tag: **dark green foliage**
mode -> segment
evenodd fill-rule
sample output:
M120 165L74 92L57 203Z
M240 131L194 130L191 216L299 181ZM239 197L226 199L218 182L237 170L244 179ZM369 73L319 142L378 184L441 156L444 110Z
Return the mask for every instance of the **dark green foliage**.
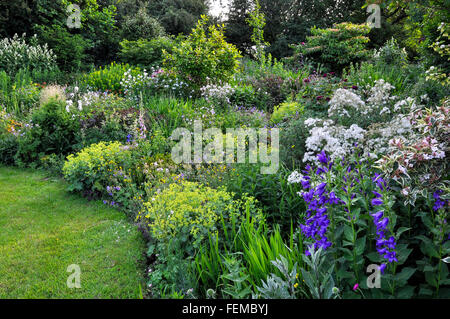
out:
M238 194L248 194L254 197L260 202L268 222L271 224L279 224L283 230L288 230L291 224L299 219L304 207L301 198L296 194L299 190L297 185L290 185L286 182L290 172L281 166L277 174L261 174L261 164L236 164L235 170L231 175L227 177L226 184L229 191Z
M148 9L150 15L157 18L161 23L168 34L174 35L183 34L189 34L196 24L202 14L207 14L208 10L207 0L161 0L159 1L150 1Z
M121 24L121 34L122 38L127 40L134 41L141 39L149 40L163 36L165 32L163 28L157 20L153 17L148 14L146 6L144 6L139 9L137 13L134 13L125 17L123 22Z
M247 54L250 54L250 50L252 45L251 40L252 29L249 25L247 21L251 7L250 4L251 0L231 0L230 7L228 17L226 24L226 37L229 42L235 44L240 51Z
M51 100L38 109L34 111L31 117L33 126L22 135L18 140L19 144L16 156L16 161L21 164L25 165L37 162L41 156L52 154L60 154L67 155L75 151L75 147L78 141L77 134L79 130L78 122L72 120L71 116L65 109L64 103L56 100Z
M299 44L296 48L296 53L293 58L300 55L312 60L315 66L320 65L325 67L330 71L336 71L340 72L345 67L353 63L361 61L365 59L370 55L367 49L367 44L370 40L367 36L371 29L365 24L359 25L348 23L341 23L333 26L333 28L322 29L314 27L311 30L312 36L308 36L306 43Z
M264 31L265 38L271 45L267 50L275 57L280 58L288 56L292 54L292 50L289 45L305 41L306 36L310 35L310 29L314 26L322 28L327 27L331 27L334 23L338 23L346 21L357 23L365 22L366 18L365 12L362 8L364 0L353 1L349 0L342 1L328 0L260 0L261 10L264 14L267 22ZM246 53L250 47L250 40L251 30L246 23L246 19L253 3L253 0L231 0L229 19L227 22L227 36L231 42Z
M87 48L88 44L84 38L79 34L73 34L69 32L67 28L59 25L47 26L41 25L43 26L39 26L42 42L47 43L56 55L58 66L64 71L76 71L84 68L83 62L86 57L85 51Z
M119 57L122 62L148 70L153 67L161 66L163 61L163 50L171 54L174 42L170 37L160 37L149 40L142 39L135 41L124 40L120 43L121 49L119 53Z
M446 0L420 0L404 1L388 0L381 3L381 7L386 17L386 23L390 28L395 30L395 36L400 42L402 46L406 47L411 55L416 57L430 65L442 67L448 67L448 60L438 55L430 46L436 39L439 34L437 29L440 24L444 22L448 23L450 16L450 3Z
M0 163L6 165L14 165L15 163L15 156L17 152L18 146L17 139L14 135L10 134L4 134L0 135Z

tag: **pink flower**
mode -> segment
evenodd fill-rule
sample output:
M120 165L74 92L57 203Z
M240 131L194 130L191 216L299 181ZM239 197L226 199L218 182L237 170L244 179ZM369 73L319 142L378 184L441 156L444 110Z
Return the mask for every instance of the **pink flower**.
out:
M357 283L356 283L353 288L353 291L355 291L359 288L359 284Z

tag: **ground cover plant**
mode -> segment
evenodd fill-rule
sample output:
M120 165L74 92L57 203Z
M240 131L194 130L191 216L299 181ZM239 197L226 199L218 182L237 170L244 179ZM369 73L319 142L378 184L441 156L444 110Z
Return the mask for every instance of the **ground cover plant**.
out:
M336 18L322 17L324 2L309 0L311 11L303 12L295 1L235 0L226 22L207 15L205 1L192 0L182 8L167 0L161 6L141 4L135 1L81 2L80 29L66 26L66 7L73 2L62 0L47 8L42 0L35 3L41 15L28 26L17 25L12 16L0 14L0 21L7 20L25 35L20 36L0 24L0 166L0 203L1 240L5 243L0 259L0 296L7 298L206 298L315 299L450 298L449 153L450 127L448 13L435 11L444 1L410 2L407 8L397 1L388 1L380 7L390 14L379 27L366 21L364 0L352 6L344 2L334 8ZM81 257L82 289L69 290L65 285L65 271L59 264L68 263L71 255ZM33 246L44 264L34 270ZM314 19L300 24L288 11ZM33 274L25 283L18 271ZM41 271L52 275L44 284Z

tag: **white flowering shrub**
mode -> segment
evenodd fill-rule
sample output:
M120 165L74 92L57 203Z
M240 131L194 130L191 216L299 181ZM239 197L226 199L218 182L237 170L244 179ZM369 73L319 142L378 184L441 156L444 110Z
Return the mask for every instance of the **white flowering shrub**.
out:
M387 153L391 150L390 141L395 138L399 138L403 140L407 140L413 136L413 128L410 122L408 115L401 114L396 116L390 121L386 123L378 123L370 127L365 138L364 146L370 157L377 158Z
M316 155L322 151L325 151L329 155L332 160L348 155L354 148L356 144L361 142L364 138L366 131L355 124L353 124L349 127L338 125L332 120L314 119L306 119L305 124L310 130L310 135L306 140L306 152L303 159L304 162L316 162L317 158Z
M16 34L13 38L5 38L0 41L0 70L3 70L9 74L15 74L21 69L28 69L32 70L36 69L45 70L52 70L56 68L56 56L51 49L48 48L47 44L42 46L38 44L36 34L31 38L28 44L25 38L25 34L20 37Z
M395 87L380 78L372 87L368 87L359 95L353 91L348 89L337 89L329 103L328 116L338 123L347 126L353 124L357 124L363 128L367 128L370 124L375 123L384 122L391 118L393 114L401 110L401 107L394 107L395 102L399 99L391 94Z
M395 87L381 79L376 81L374 86L369 90L370 95L367 100L368 104L373 111L383 110L391 105L391 102L396 100L398 98L395 96L391 96L391 92Z
M121 81L121 85L124 89L124 95L131 99L138 100L140 95L141 94L146 92L155 95L162 92L176 96L185 96L189 94L189 88L188 84L179 79L171 73L161 68L152 68L148 73L146 69L141 73L134 75L131 70L126 71Z
M89 91L85 92L81 90L76 86L73 87L65 87L64 90L66 98L65 102L66 106L66 111L75 115L81 115L80 111L87 116L92 112L103 112L107 110L109 111L109 113L114 111L114 109L121 109L121 103L125 102L124 98L120 97L115 94L107 92L95 91Z
M365 103L358 95L351 91L346 89L337 89L329 103L328 113L330 117L351 117L351 112L359 111L363 114L367 114L368 110Z
M353 150L355 143L363 144L366 152L370 157L377 158L390 152L389 141L396 137L406 139L410 138L413 134L413 129L408 114L423 106L411 97L398 101L398 97L390 95L395 88L381 78L372 87L368 87L359 95L349 89L337 89L329 103L328 119L308 119L304 123L309 129L309 136L306 140L305 147L306 151L303 160L305 162L316 161L316 155L322 151L328 152L333 160L346 155ZM421 101L427 101L427 96L422 96Z
M220 106L224 107L230 104L230 97L234 94L235 90L228 83L222 84L220 82L216 84L209 83L200 89L201 95L206 101L215 105L216 106Z

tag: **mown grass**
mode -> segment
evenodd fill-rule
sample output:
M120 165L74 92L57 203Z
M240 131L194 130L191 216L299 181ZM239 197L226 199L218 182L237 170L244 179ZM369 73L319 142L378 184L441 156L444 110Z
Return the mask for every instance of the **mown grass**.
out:
M108 208L100 202L89 202L78 196L67 193L65 183L59 179L46 178L44 174L33 170L28 170L0 167L0 298L139 298L143 275L143 257L144 243L141 235L133 224L129 222L121 212ZM66 283L71 273L67 272L67 267L72 264L80 265L81 272L81 288L69 289Z

